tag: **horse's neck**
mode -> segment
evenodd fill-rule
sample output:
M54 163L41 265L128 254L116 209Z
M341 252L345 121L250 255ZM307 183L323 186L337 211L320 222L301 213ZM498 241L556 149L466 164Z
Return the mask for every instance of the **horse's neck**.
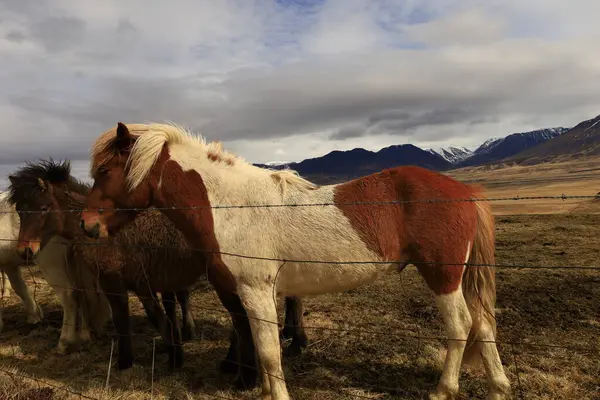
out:
M63 210L65 221L64 232L66 237L67 236L75 238L84 237L83 231L80 227L81 216L81 212L84 207L84 203L85 199L84 195L74 192L67 192L59 202L59 205Z

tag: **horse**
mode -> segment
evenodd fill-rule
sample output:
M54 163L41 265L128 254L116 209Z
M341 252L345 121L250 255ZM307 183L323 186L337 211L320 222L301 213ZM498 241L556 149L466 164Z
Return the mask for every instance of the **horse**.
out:
M23 262L16 252L16 241L19 229L19 223L17 215L14 212L14 208L10 206L6 200L8 193L0 192L0 236L2 240L0 240L0 270L2 274L2 298L4 299L10 295L9 289L12 289L19 296L28 315L27 322L31 324L37 324L43 317L43 312L29 291L21 273L21 266ZM0 333L3 328L2 309L0 309Z
M42 249L47 236L58 235L68 238L73 244L73 257L75 264L97 276L102 290L106 295L111 306L115 328L119 335L118 368L122 370L131 367L132 361L127 290L134 292L142 302L149 319L161 333L169 349L169 366L173 368L182 367L183 355L175 308L175 298L179 302L183 316L183 340L192 340L195 329L189 306L189 288L204 274L202 270L206 262L204 255L191 248L185 238L166 217L159 212L151 210L142 213L134 223L120 231L116 237L94 240L87 238L79 225L83 201L90 188L70 175L70 161L58 162L42 160L36 164L30 163L10 177L12 184L12 200L21 212L21 229L19 239L22 252L39 252L33 243L40 241ZM226 371L237 368L237 335L232 334L232 344L222 367ZM297 299L289 299L290 306L287 310L286 318L289 325L302 317L302 303ZM295 347L306 346L307 339L303 329L295 328L287 332ZM163 305L167 312L166 319L156 300L156 292L162 292ZM192 276L186 271L194 271Z
M414 264L435 297L435 302L444 323L448 348L442 373L435 391L429 394L430 399L453 399L459 394L459 371L462 363L477 359L483 362L488 381L488 399L504 399L510 394L510 383L504 371L496 345L494 248L494 219L488 202L475 200L485 199L480 187L465 184L445 175L415 166L395 167L340 184L317 186L289 170L276 171L257 167L224 149L219 142L206 143L204 139L175 124L119 124L96 138L91 151L91 174L95 181L86 201L87 210L82 215L82 225L89 235L106 236L114 235L135 218L139 210L153 206L160 210L184 233L192 245L206 249L211 258L210 274L219 291L235 293L246 311L261 367L263 399L288 400L289 396L282 369L276 326L276 295L303 296L349 290L404 268L407 264ZM109 211L115 208L130 209L125 212Z
M14 205L10 201L10 192L3 192L0 196L0 208L3 212L0 216L0 234L3 240L0 244L0 268L6 272L13 289L22 300L28 314L27 321L32 324L38 324L44 316L42 310L28 290L21 273L21 266L25 263L37 265L44 279L57 295L63 311L63 318L59 340L55 348L59 354L66 354L79 343L85 343L91 340L91 331L100 329L103 324L109 317L110 310L107 302L85 290L81 293L72 288L92 289L93 281L91 274L76 274L72 264L67 263L68 243L59 237L51 237L46 247L38 255L35 260L24 260L19 256L17 251L20 226L20 221ZM94 317L90 320L86 317L90 315Z

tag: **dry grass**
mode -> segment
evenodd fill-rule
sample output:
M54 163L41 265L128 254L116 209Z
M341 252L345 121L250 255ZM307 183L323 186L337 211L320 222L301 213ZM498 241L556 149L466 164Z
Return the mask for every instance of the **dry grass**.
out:
M422 399L434 388L441 372L445 341L424 339L430 337L443 337L441 323L431 295L412 266L402 273L355 290L305 299L311 345L299 358L285 360L285 371L292 397L297 400L394 399ZM516 398L535 399L599 399L600 393L600 271L568 269L498 269L498 341L518 344L500 344L499 349ZM35 294L47 316L38 327L27 327L22 306L14 294L4 302L5 329L0 338L0 369L29 376L55 386L63 386L94 398L150 399L154 331L143 315L139 301L131 299L136 367L122 374L112 368L109 389L105 389L111 342L110 330L88 348L66 356L59 356L52 349L58 339L62 313L55 296L47 286L39 285ZM560 266L576 265L600 266L600 215L580 212L543 215L498 215L497 220L497 263ZM170 374L166 367L166 354L157 340L153 399L251 399L260 392L242 393L231 390L232 377L219 375L217 365L227 351L230 322L216 296L207 286L193 294L198 339L185 344L186 364L181 372ZM58 388L50 392L40 391L46 384L0 372L0 398L47 399L79 398ZM485 398L486 384L483 372L468 370L461 375L461 399ZM581 192L595 194L600 186L590 177L585 183L570 180L558 183L581 188ZM554 184L530 176L531 185L550 192ZM490 187L506 195L513 192L514 185ZM491 170L488 179L499 181L503 175ZM513 214L526 214L531 208L521 205ZM573 348L534 346L532 344L546 344ZM41 282L40 274L33 270L33 277Z
M463 181L483 184L489 197L501 198L518 196L522 197L535 196L578 195L593 196L600 191L600 158L587 158L583 160L527 166L488 166L472 167L449 171L447 174ZM590 213L600 213L600 207L587 208L588 201L579 199L569 199L563 201L547 200L494 201L494 214L499 215L568 213L575 211L584 211Z

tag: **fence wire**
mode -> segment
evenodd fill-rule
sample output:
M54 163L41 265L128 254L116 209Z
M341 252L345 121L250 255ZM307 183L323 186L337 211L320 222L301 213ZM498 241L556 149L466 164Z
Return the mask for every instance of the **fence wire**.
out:
M556 200L585 199L600 199L600 195L572 195L560 194L562 195L540 196L523 196L474 198L445 198L410 200L374 201L303 203L259 204L241 204L237 205L233 204L213 205L181 206L141 208L81 208L37 210L0 210L0 214L12 214L16 213L31 214L54 212L65 213L80 213L86 211L96 211L101 213L105 211L131 211L142 212L151 210L160 211L168 211L181 210L190 211L210 209L244 209L248 208L252 209L261 208L267 209L276 208L330 207L328 206L342 207L359 206L394 205L424 203L439 204L437 203L473 202L525 201L530 200Z
M600 195L586 196L568 196L563 194L558 196L515 196L511 197L455 199L435 199L404 201L376 202L326 203L284 204L223 205L155 208L148 209L128 208L116 208L111 210L118 211L183 210L260 208L349 206L372 205L397 205L407 203L442 203L455 202L543 200L600 199ZM490 341L474 340L480 343L493 343L511 347L519 396L523 399L523 393L515 347L525 350L533 348L558 349L581 354L600 354L600 349L596 346L585 347L552 343L525 343L521 341ZM423 335L419 332L404 333L355 328L342 328L284 324L286 326L306 329L349 333L359 335L381 335L421 341L466 341L466 339L450 338L443 336ZM288 263L349 265L356 264L393 264L398 262L359 260L336 261L274 258L189 247L185 250L204 253L215 253L228 256L261 261L268 261ZM556 269L598 271L600 266L562 265L492 264L452 263L405 261L401 263L417 265L422 264L475 267L489 267L503 269ZM30 380L84 399L98 399L73 390L66 386L57 385L31 376L0 368L0 372ZM88 241L75 243L79 246L94 246L109 247L113 246L144 250L180 250L178 246L123 245L113 241L106 243ZM36 280L32 273L32 280L24 281L34 285L34 300L38 285L46 285L58 289L64 289L83 292L88 291L103 294L111 294L95 289L71 287L61 287ZM189 304L189 309L224 313L232 315L242 315L229 312L222 307L218 308ZM36 210L0 210L0 214L17 213L31 214L41 212ZM145 337L155 342L157 335L130 332L127 336ZM199 394L221 399L230 399L230 397L204 391ZM283 327L278 321L272 321L243 315L246 318L250 318ZM361 399L374 399L372 397L344 392L339 393ZM49 212L65 212L80 213L86 209L54 210ZM18 239L0 238L0 242L18 242ZM156 385L174 389L182 389L157 382ZM238 365L256 369L256 366L249 366L233 362ZM115 295L129 296L129 294L111 293ZM98 209L99 212L108 211L112 209ZM145 299L157 300L153 296ZM69 325L63 324L61 330ZM151 389L150 398L155 391ZM116 331L112 335L120 336ZM145 298L141 296L137 296L141 300Z

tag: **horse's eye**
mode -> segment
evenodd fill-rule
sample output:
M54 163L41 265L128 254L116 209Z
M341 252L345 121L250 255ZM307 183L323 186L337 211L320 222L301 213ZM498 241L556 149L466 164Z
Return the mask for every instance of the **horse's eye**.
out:
M49 207L47 206L42 206L40 210L41 212L41 214L45 214L49 211Z
M106 168L102 168L98 170L98 174L99 176L103 176L107 175L110 171L111 170Z

